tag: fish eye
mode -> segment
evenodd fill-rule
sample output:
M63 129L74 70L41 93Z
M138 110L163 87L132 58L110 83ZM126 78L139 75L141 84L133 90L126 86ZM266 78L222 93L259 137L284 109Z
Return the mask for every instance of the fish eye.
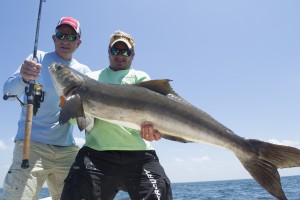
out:
M57 70L61 70L63 67L60 65L59 64L56 68Z

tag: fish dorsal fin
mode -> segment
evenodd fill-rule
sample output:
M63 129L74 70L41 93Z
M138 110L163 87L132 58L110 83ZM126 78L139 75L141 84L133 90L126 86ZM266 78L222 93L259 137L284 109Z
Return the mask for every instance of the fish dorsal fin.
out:
M169 82L173 80L166 79L162 79L160 80L151 80L142 82L135 84L135 85L143 87L148 89L154 91L163 95L167 95L174 92Z
M150 90L166 96L174 100L183 102L189 104L191 104L185 100L176 93L174 91L171 85L170 86L170 81L173 81L169 79L161 79L159 80L151 80L142 82L135 84L135 85L146 88Z

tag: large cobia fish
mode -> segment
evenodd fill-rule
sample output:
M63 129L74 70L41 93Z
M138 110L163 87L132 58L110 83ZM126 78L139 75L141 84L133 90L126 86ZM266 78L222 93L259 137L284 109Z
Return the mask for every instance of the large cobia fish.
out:
M209 144L225 148L233 152L256 181L273 196L281 200L287 199L282 188L279 174L277 168L300 167L300 149L291 147L273 144L253 139L246 139L235 134L229 129L198 108L192 105L183 99L174 92L171 87L168 80L153 80L131 85L118 85L101 83L86 76L60 63L53 63L49 68L50 73L59 96L63 95L66 99L61 111L59 119L61 123L65 123L71 118L77 118L78 125L81 130L93 127L93 118L97 118L115 123L135 129L140 130L140 124L145 121L151 121L160 132L164 138L181 142L196 142Z

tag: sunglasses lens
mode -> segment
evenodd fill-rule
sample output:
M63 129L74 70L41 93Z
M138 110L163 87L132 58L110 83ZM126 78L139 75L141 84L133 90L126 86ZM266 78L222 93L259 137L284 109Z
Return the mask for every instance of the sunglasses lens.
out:
M77 37L78 36L74 35L67 34L67 40L70 41L75 41Z
M131 55L131 50L127 49L128 50L123 50L121 51L122 55L127 57Z
M56 32L56 37L61 40L63 40L65 36L65 34L60 32Z
M117 55L119 51L119 50L113 47L111 48L110 49L112 55Z

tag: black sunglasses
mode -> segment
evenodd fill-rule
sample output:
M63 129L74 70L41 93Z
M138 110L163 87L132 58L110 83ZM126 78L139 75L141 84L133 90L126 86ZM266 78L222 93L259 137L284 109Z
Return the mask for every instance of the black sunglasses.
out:
M122 56L124 56L129 57L132 53L133 52L129 49L120 49L113 47L111 47L110 50L111 54L114 55L118 55L120 52Z
M78 35L68 34L60 32L56 32L56 38L61 39L59 40L63 40L65 38L69 41L74 41L78 38L76 37L80 38L79 37Z

